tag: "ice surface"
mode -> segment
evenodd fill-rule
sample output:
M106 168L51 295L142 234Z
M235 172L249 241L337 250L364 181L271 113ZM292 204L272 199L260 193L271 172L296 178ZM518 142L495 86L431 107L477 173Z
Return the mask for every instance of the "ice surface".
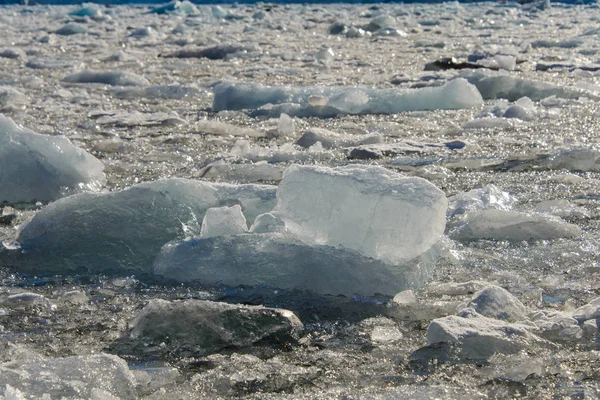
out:
M67 197L51 204L38 213L20 229L18 239L25 253L16 255L9 263L18 266L21 271L58 271L66 272L82 268L92 271L117 272L149 266L162 246L168 241L200 233L202 220L208 208L240 204L247 220L252 223L257 215L270 211L275 206L275 187L264 185L232 185L173 178L136 185L126 190L103 194L84 194Z
M531 349L538 345L546 345L545 341L530 333L524 325L506 323L498 320L475 315L469 318L457 316L450 316L433 320L427 330L427 341L428 345L445 342L459 344L461 348L460 353L461 357L474 360L487 359L496 353L507 354L514 354L526 349Z
M495 185L488 185L481 188L471 190L467 192L461 192L449 198L448 216L452 217L463 214L467 212L488 209L495 209L499 210L510 211L517 200L507 192L503 191Z
M303 147L309 147L313 145L317 142L321 142L324 148L349 147L358 146L364 144L383 143L383 138L380 134L376 133L364 135L356 135L339 133L320 128L313 127L305 131L305 132L295 143Z
M240 234L248 231L247 223L240 206L236 204L236 205L229 207L214 207L207 210L203 219L201 228L200 237L207 238L218 236L224 236Z
M435 246L419 257L410 261L392 265L370 258L348 248L336 248L324 245L304 244L292 235L276 233L254 233L242 235L213 237L208 239L195 238L172 242L165 245L155 260L153 270L155 274L182 282L197 281L210 286L217 284L232 286L244 285L251 286L266 285L273 288L310 290L318 293L350 296L356 293L367 296L379 293L392 296L400 290L421 287L430 277L439 256L439 248ZM269 229L253 229L259 232Z
M65 137L42 135L17 125L9 118L0 115L0 202L17 203L26 203L40 201L46 202L56 200L68 194L83 191L99 191L106 182L103 172L105 166L98 160L85 151L76 147Z
M63 79L63 82L72 83L96 83L114 86L146 86L150 85L149 81L139 75L125 71L101 71L86 70L69 75Z
M466 307L472 308L476 312L486 317L511 322L518 322L527 319L527 309L521 301L504 289L498 286L490 285L481 290L476 293Z
M258 306L247 306L197 300L176 301L152 300L139 314L132 323L131 338L145 347L165 343L170 351L197 356L215 352L226 347L247 347L259 342L267 342L282 343L295 341L303 331L304 326L293 312L283 309L277 309ZM152 352L151 348L146 351Z
M346 248L357 251L367 256L392 264L405 262L422 254L438 241L444 230L447 200L444 194L432 184L422 178L407 178L384 168L367 166L350 166L335 168L296 165L289 168L279 186L277 194L278 198L276 210L290 231L301 239L310 243Z
M493 210L484 210L467 213L461 221L457 223L457 227L451 230L450 236L454 239L465 242L483 239L494 240L524 241L539 240L549 240L561 238L572 238L581 235L581 229L576 225L570 224L550 215L521 213L521 212Z
M66 399L94 398L93 394L102 391L117 398L128 399L136 397L136 382L125 361L115 355L99 354L100 355L78 356L62 358L49 358L21 359L5 363L0 363L0 387L10 386L21 391L28 398L34 398L41 399L45 395L53 399L68 398Z
M287 110L287 115L308 116L322 116L325 109L329 115L346 114L391 114L407 111L422 110L471 108L482 104L482 98L478 91L464 79L456 79L441 87L413 90L381 89L305 86L294 87L290 86L272 87L248 83L222 83L216 86L213 107L214 111L228 110L257 109L267 104L300 103L300 108ZM309 104L309 99L314 96L322 96L330 99L326 106L316 106Z

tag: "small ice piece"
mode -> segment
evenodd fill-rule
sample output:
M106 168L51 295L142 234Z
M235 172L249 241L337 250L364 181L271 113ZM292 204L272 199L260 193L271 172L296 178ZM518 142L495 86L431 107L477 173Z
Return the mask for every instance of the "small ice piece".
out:
M527 320L527 309L521 301L504 289L498 286L490 285L474 294L467 306L471 308L483 316L509 322L517 322Z
M281 113L278 121L277 132L278 136L283 136L285 137L294 135L296 129L294 119L293 119L285 113Z
M69 15L79 17L88 17L93 19L97 19L103 16L102 10L98 4L90 3L84 3L80 8L69 13Z
M57 399L66 398L77 398L94 399L94 393L105 393L103 399L117 398L130 399L137 397L136 384L135 378L124 360L114 355L102 354L60 358L20 358L7 363L0 363L0 387L11 386L19 390L28 398L42 399L49 398Z
M583 337L587 339L591 339L595 337L598 333L598 328L597 324L595 320L587 320L582 324L581 328L583 333Z
M260 306L249 306L197 300L174 301L152 300L148 304L132 322L133 328L130 335L132 340L146 344L141 348L146 348L148 344L165 344L169 352L175 351L197 356L212 353L227 347L250 347L258 342L265 343L271 342L279 344L297 340L304 329L303 325L293 312L283 309L268 308ZM148 346L149 350L156 346Z
M114 86L148 86L150 83L145 78L130 72L114 70L115 71L99 71L85 70L70 75L64 78L62 82L73 83L96 83Z
M365 135L344 134L331 131L321 128L314 127L307 130L296 142L297 145L307 148L318 142L320 142L324 148L351 147L369 144L377 144L383 142L383 138L380 134L376 133Z
M129 36L129 37L138 38L142 38L155 37L156 35L156 31L151 27L142 27L144 28L139 28L133 31Z
M29 103L29 99L22 93L18 90L14 88L6 86L0 86L0 112L7 112L25 109Z
M491 210L468 212L457 224L456 228L451 229L450 237L459 241L466 242L484 239L491 240L506 240L515 242L522 241L549 240L561 238L572 238L580 236L582 231L577 225L567 223L553 216L540 214L531 214L511 211Z
M396 294L393 298L392 301L395 305L406 305L413 304L417 302L417 299L412 290L406 290Z
M600 151L582 148L572 149L553 156L541 163L541 166L550 169L559 170L563 169L571 171L592 172L600 172Z
M560 184L575 185L585 182L585 179L582 177L574 174L568 173L564 173L566 174L559 174L552 176L547 179L547 181Z
M430 324L427 331L427 345L438 343L458 343L460 347L460 356L465 359L478 360L487 359L496 353L505 354L514 354L526 349L532 350L537 345L547 347L549 343L537 337L528 331L527 326L516 324L511 324L494 319L478 316L467 318L456 316L450 316L433 320Z
M596 319L600 319L600 297L593 300L587 304L577 309L573 312L573 316L580 324L588 320Z
M227 16L228 12L218 5L214 6L213 5L211 9L213 17L219 19L223 18Z
M103 112L99 114L93 114L92 117L96 118L95 122L99 125L113 125L119 127L150 126L176 126L189 124L188 122L179 117L176 112L166 113L167 112L143 113L136 111L132 112L122 111L116 111L114 112Z
M88 302L89 300L88 296L86 294L79 290L72 290L65 293L60 297L59 301L64 304L84 304Z
M56 200L68 194L83 191L99 191L106 182L106 178L103 173L104 165L98 160L84 150L76 147L65 137L42 135L18 126L10 119L0 115L0 188L0 202L17 203L26 203L40 201L46 202Z
M375 317L366 319L357 324L358 331L363 335L367 335L372 343L376 345L382 345L394 343L400 341L403 337L402 333L396 323L391 319L383 317Z
M323 294L372 296L378 293L392 296L402 290L422 287L431 276L440 253L438 245L412 260L400 264L390 265L350 249L304 243L293 235L281 233L280 225L275 226L276 233L256 233L215 237L206 239L194 238L167 243L156 258L153 268L153 274L181 282L198 282L207 286L222 285L233 287L241 285L250 286L267 286L273 288L307 290ZM258 217L256 232L267 221Z
M176 0L162 6L156 7L149 11L149 13L153 13L161 15L174 12L179 14L186 15L195 15L199 13L197 8L193 4L188 1L180 1Z
M19 59L25 59L27 58L26 54L22 49L18 48L8 48L6 49L0 49L0 58Z
M65 36L69 36L71 35L87 33L87 29L82 25L80 24L70 23L68 24L67 24L55 31L56 34Z
M493 59L501 69L512 71L516 68L516 57L511 55L504 55L498 54L493 57Z
M346 113L355 114L392 114L409 111L444 109L459 109L475 107L483 104L483 100L478 90L464 79L455 79L439 87L428 87L420 89L375 89L346 87L290 86L271 87L250 83L221 83L215 86L214 91L213 110L217 112L224 110L241 110L246 109L257 110L268 104L277 105L290 103L303 104L300 108L290 108L285 111L279 110L290 115L307 117L312 116L322 116L324 108L328 117ZM331 98L342 109L338 109L328 103Z
M448 198L449 203L448 208L448 217L454 217L472 211L477 211L487 209L494 209L507 211L511 210L517 199L494 185L488 185L481 188L471 190L467 192L462 192Z
M244 45L219 45L210 47L198 49L193 48L191 49L183 49L172 53L164 54L163 57L168 58L207 58L213 60L221 60L230 57L256 51L259 49L256 47Z
M535 207L535 211L540 212L551 214L563 218L586 218L590 216L588 211L585 208L577 206L573 204L567 200L561 199L551 200L544 201L537 203Z
M481 290L488 285L486 282L476 281L467 281L469 282L454 283L436 284L432 286L428 287L428 292L437 296L441 296L445 295L450 296L460 296L462 295L473 294Z
M525 121L534 121L537 117L535 113L519 105L510 105L506 110L503 116L505 118L514 118L519 119Z
M386 28L393 28L397 25L397 21L394 17L387 15L382 15L372 19L367 25L363 27L365 31L374 32Z
M21 226L17 239L25 253L15 255L11 263L23 271L44 271L67 272L80 268L85 268L91 271L113 273L139 269L150 265L164 244L171 240L199 234L201 229L200 223L207 209L214 207L231 206L237 204L241 206L247 220L252 224L257 215L271 211L275 204L276 187L267 185L237 185L173 178L135 185L125 190L99 194L83 194L68 197L52 203L37 213L26 223Z
M335 59L335 54L331 48L329 48L321 50L314 55L314 57L317 62L327 66L331 65Z
M334 168L292 165L288 170L278 188L278 200L276 209L289 230L303 240L312 243L352 249L371 257L391 264L402 263L415 258L429 249L439 240L444 231L447 200L443 192L422 178L408 178L381 167L365 166L350 166Z
M270 213L266 213L260 215L255 219L254 224L250 227L249 232L252 233L263 233L278 232L283 233L287 232L284 222L276 214Z
M532 316L532 320L539 329L538 335L548 340L555 341L569 341L573 342L579 340L583 337L584 333L577 320L575 319L567 313L548 310L541 310Z
M218 236L234 235L244 233L248 231L247 223L241 209L240 205L235 205L230 207L214 207L207 210L202 222L200 237L207 238Z

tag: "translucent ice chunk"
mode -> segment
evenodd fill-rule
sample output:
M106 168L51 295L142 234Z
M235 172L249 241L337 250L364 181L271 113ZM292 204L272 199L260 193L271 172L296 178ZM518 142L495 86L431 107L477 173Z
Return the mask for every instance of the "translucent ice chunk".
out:
M23 109L29 102L28 98L22 93L16 89L6 86L0 86L0 111L13 111L17 109Z
M467 306L470 307L478 313L489 318L504 320L510 322L518 322L526 319L527 310L521 301L504 289L498 286L490 285L476 293Z
M103 173L104 166L101 162L85 151L74 146L66 137L42 135L16 125L11 119L0 115L0 202L21 203L40 201L46 202L56 200L70 193L82 191L97 191L105 184L106 179Z
M64 78L62 82L73 83L94 83L105 84L115 86L146 86L150 84L145 78L130 72L114 70L116 71L99 71L86 70L69 75Z
M300 103L300 108L285 110L290 115L307 116L322 116L326 110L328 115L345 114L391 114L406 111L444 109L458 109L474 107L482 104L482 98L476 88L463 79L456 79L440 87L432 87L414 90L388 89L376 89L341 87L320 87L316 86L296 87L269 87L258 84L244 83L222 83L216 86L213 107L213 111L249 109L258 109L267 104ZM309 99L317 96L331 100L326 107L310 105Z
M14 254L9 264L18 266L22 271L67 271L83 268L94 271L117 272L133 269L138 269L151 264L162 245L171 240L199 234L201 221L208 208L239 204L251 224L257 215L270 211L275 206L275 187L266 185L237 185L212 183L182 179L167 179L137 185L122 191L95 195L85 194L65 198L51 204L36 214L29 222L22 226L17 239L21 243L24 253Z
M293 312L283 309L278 309L256 306L234 305L209 301L191 300L172 302L161 300L152 300L133 321L132 339L146 343L166 344L170 348L177 351L187 351L191 354L205 354L217 351L225 347L248 347L259 341L273 340L279 342L296 340L303 329L303 325Z
M206 285L222 284L229 286L247 285L252 286L266 285L273 288L310 290L318 293L350 296L356 293L367 296L378 293L392 296L399 291L410 288L419 288L429 279L439 255L439 246L434 246L428 251L415 259L399 264L392 265L370 258L350 249L337 249L329 246L301 243L293 235L276 233L254 233L231 236L223 236L206 239L194 238L166 244L156 258L153 269L155 274L182 282L197 281ZM259 216L257 226L263 222Z
M448 215L452 217L466 212L487 209L495 209L507 211L511 209L517 200L507 192L503 191L494 185L488 185L481 188L471 190L467 192L461 192L449 198Z
M114 91L113 93L117 98L124 99L134 99L138 98L157 99L175 99L179 100L196 96L199 96L201 92L197 89L185 86L177 85L163 85L161 86L153 86L145 88L121 88Z
M66 36L78 34L82 34L87 32L87 30L84 25L72 23L68 24L67 24L55 31L56 34Z
M202 222L200 237L207 238L218 236L234 235L247 232L248 229L246 220L239 205L235 205L231 207L214 207L207 210Z
M571 99L587 96L591 96L590 92L580 89L555 85L550 83L514 77L510 75L485 73L477 71L470 71L459 74L459 77L466 79L472 84L476 86L484 99L506 99L510 101L515 101L522 97L526 96L535 101L537 101L552 96Z
M432 184L422 178L407 178L381 167L353 166L334 168L295 165L289 168L279 186L277 211L289 230L303 240L312 243L352 249L374 258L393 264L412 259L426 251L437 242L444 231L447 200L444 194Z
M553 216L541 214L530 214L512 211L484 210L467 213L463 219L458 223L458 227L451 232L451 237L456 240L468 242L481 239L518 241L541 240L547 240L576 237L581 234L581 229L576 225L567 223Z
M376 133L365 135L344 134L335 132L320 128L313 127L313 128L308 129L295 143L303 147L309 147L318 142L320 142L324 148L347 147L351 147L366 144L374 144L383 142L383 138L380 134Z

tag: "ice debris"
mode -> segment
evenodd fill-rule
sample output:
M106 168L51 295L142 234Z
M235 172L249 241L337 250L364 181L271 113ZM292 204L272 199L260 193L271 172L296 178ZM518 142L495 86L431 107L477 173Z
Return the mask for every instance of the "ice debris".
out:
M351 147L366 144L383 143L383 138L380 134L376 133L364 135L344 134L331 131L321 128L314 127L305 131L305 132L296 142L297 145L308 148L318 142L320 142L324 148Z
M270 164L265 161L260 161L255 163L239 164L232 164L228 163L223 160L219 160L209 164L198 172L198 176L204 179L219 181L243 183L272 182L279 182L283 177L284 168Z
M494 185L488 185L481 188L474 189L467 192L461 192L449 198L448 217L454 217L463 214L467 212L488 209L495 209L499 210L510 211L517 200L507 192L503 191Z
M571 171L592 172L596 172L600 171L600 151L583 148L577 148L564 151L564 152L554 155L547 159L543 160L539 165L543 168L557 170L565 169Z
M18 90L14 88L6 86L0 86L0 112L9 112L13 111L22 110L29 104L29 99L22 93Z
M55 33L59 35L68 36L72 35L79 34L87 33L87 30L85 26L81 24L73 23L69 23L56 30Z
M201 238L208 238L218 236L226 236L244 233L248 231L247 223L240 206L236 204L236 205L229 207L214 207L207 210L203 219L200 235Z
M40 357L19 359L5 363L0 363L0 387L4 388L8 385L20 391L28 398L42 399L47 398L57 399L64 398L105 398L117 398L128 399L137 397L136 380L123 359L113 355L101 354L97 355L76 356L63 358L44 358ZM102 392L103 396L97 397Z
M450 316L433 320L427 330L427 341L428 345L439 343L457 343L460 348L460 357L465 359L478 360L484 360L496 353L507 354L514 354L526 349L530 349L537 345L548 345L545 341L532 334L525 325L513 324L475 314L467 317L455 316Z
M444 193L422 178L407 178L384 168L367 166L350 166L334 168L294 165L289 168L279 186L276 211L281 217L289 231L307 242L355 250L367 256L393 264L410 260L425 252L438 241L444 231L447 200Z
M522 241L549 240L561 238L572 238L581 235L581 229L576 225L570 224L550 215L525 213L512 211L490 210L485 210L466 213L451 230L450 237L458 241L467 242L483 239L492 240L506 240L515 242Z
M465 79L477 87L483 98L487 100L492 99L506 99L510 101L515 101L523 97L528 97L535 102L551 96L555 96L559 98L576 99L582 97L597 97L590 92L582 89L558 86L554 84L550 83L520 78L505 74L487 74L477 71L464 72L458 75L458 79Z
M257 52L259 48L240 45L219 45L210 47L197 49L197 48L179 50L172 53L164 54L163 57L168 58L207 58L213 60L219 60L224 59L242 54L246 54L252 52Z
M573 316L578 322L582 323L588 320L596 319L596 320L600 319L600 298L596 298L587 304L581 307L574 311Z
M114 86L146 86L150 85L149 81L142 77L133 73L124 71L99 71L86 70L69 75L63 79L63 82L72 83L96 83Z
M200 90L190 87L179 85L163 85L159 86L154 86L143 88L132 87L124 88L118 88L112 92L114 96L120 99L126 99L131 100L139 98L154 99L171 99L180 100L199 96L202 92Z
M333 87L306 86L302 87L272 87L249 83L221 83L214 88L215 94L213 105L213 111L249 109L255 110L270 104L273 110L277 109L272 105L289 106L278 108L273 117L277 117L282 111L291 116L300 116L304 117L313 116L334 116L340 114L391 114L407 111L443 109L458 109L474 107L482 104L482 98L476 88L463 79L456 79L440 87L433 87L414 90ZM326 101L326 105L312 105L309 100L316 96L323 97Z
M152 300L133 321L130 337L136 343L141 344L142 351L151 353L153 347L160 351L163 342L170 351L176 351L179 355L187 354L195 356L209 354L228 347L250 347L258 342L265 343L270 342L278 344L295 342L302 333L304 326L293 312L283 309L277 309L257 306L234 305L223 303L198 300L173 301L159 300Z
M74 146L67 138L56 136L42 135L17 125L9 118L0 115L0 188L0 202L17 203L26 203L40 201L46 202L56 200L68 194L83 191L98 191L107 182L103 172L104 166L101 162L85 151Z
M492 318L509 322L517 322L527 320L527 309L521 301L504 289L498 286L491 285L486 287L474 294L467 307L472 309L479 314L489 318Z
M232 185L173 178L135 185L122 191L100 194L83 194L67 197L47 206L21 227L17 238L24 252L12 255L8 265L17 265L21 271L42 271L67 272L81 268L97 272L123 272L129 269L139 269L150 265L164 244L171 240L200 234L200 224L208 208L240 204L247 220L252 223L257 215L270 211L275 205L275 187L264 185Z

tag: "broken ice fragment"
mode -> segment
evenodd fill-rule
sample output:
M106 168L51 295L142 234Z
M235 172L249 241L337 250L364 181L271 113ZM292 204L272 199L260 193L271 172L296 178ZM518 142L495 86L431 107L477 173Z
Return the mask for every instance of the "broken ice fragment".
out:
M152 344L159 345L165 343L168 351L197 356L212 353L227 347L249 347L258 342L265 343L271 341L278 344L297 340L303 329L303 325L293 312L283 309L276 309L257 306L234 305L208 301L194 300L178 301L152 300L140 313L132 323L131 339L135 342L144 343L148 352L152 352Z
M532 214L511 211L489 210L469 212L457 223L457 227L451 230L450 237L456 240L467 242L483 239L492 240L506 240L515 242L537 240L551 240L561 238L571 238L579 236L582 231L577 225L570 224L550 215Z
M98 160L84 150L76 147L66 138L57 136L42 135L18 126L10 119L0 115L0 188L0 202L17 203L26 203L38 201L48 202L56 200L67 194L83 191L99 191L105 183L106 179L103 173L104 165Z
M243 214L240 206L237 204L231 207L214 207L207 210L203 220L200 235L203 238L208 238L216 236L222 236L240 234L248 231L246 220Z
M86 70L69 75L64 78L62 82L73 83L96 83L114 86L146 86L150 84L145 78L130 72L122 71L99 71Z
M486 317L511 322L518 322L526 319L527 309L517 298L504 289L498 286L490 285L474 294L473 297L467 306L471 308L480 314Z

